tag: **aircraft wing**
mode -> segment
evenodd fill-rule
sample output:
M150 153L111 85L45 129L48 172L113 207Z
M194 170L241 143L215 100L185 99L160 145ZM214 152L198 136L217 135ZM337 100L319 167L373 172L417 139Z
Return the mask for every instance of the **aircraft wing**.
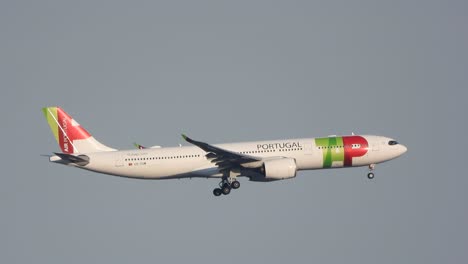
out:
M262 163L262 158L247 155L238 153L221 148L202 142L194 140L190 138L183 134L182 137L188 142L198 147L207 152L206 157L211 160L211 162L218 166L221 172L229 170L234 167L237 167L247 163L258 163L258 162Z

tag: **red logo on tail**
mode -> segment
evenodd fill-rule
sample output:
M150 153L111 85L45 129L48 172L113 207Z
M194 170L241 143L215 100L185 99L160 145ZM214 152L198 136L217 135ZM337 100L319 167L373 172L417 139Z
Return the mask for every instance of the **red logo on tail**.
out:
M75 140L87 139L91 136L86 130L76 123L74 125L73 119L64 111L60 108L57 108L57 114L58 122L60 127L58 133L59 131L59 144L61 148L64 153L74 153L74 146L73 144Z

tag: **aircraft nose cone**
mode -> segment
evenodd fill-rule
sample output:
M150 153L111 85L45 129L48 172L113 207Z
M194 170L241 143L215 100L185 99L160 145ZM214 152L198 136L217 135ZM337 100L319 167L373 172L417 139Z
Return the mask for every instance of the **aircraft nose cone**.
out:
M400 145L400 155L405 154L403 153L407 152L407 147L403 145Z

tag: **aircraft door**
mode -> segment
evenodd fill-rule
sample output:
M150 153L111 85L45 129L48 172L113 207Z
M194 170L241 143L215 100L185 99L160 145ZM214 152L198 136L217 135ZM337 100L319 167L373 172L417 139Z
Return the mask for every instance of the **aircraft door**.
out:
M124 166L123 157L121 155L117 155L116 159L115 160L115 167L122 167Z
M304 152L305 150L304 154L308 155L312 155L315 153L312 150L312 144L310 143L305 143L304 146Z
M297 160L301 162L301 167L308 169L310 169L321 168L322 164L321 154L322 153L317 151L314 144L310 143L305 143L303 144L304 148L304 157L305 158Z
M372 151L378 151L379 150L379 146L380 142L375 142L373 143L372 144Z

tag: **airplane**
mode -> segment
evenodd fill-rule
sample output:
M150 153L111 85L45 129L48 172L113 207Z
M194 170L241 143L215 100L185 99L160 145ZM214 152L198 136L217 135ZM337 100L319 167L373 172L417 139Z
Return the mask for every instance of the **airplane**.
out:
M367 177L373 180L375 165L394 159L407 152L407 148L393 139L384 136L364 135L331 136L316 138L306 138L249 142L218 144L214 145L195 140L183 134L183 139L192 145L188 146L143 148L127 150L116 150L101 143L60 107L43 107L43 113L62 152L56 152L48 158L50 162L56 163L105 174L130 178L145 179L217 178L221 180L218 186L213 191L214 196L228 195L232 189L237 189L241 186L238 177L247 177L250 181L259 182L269 182L295 178L298 171L308 170L367 166L369 170Z

